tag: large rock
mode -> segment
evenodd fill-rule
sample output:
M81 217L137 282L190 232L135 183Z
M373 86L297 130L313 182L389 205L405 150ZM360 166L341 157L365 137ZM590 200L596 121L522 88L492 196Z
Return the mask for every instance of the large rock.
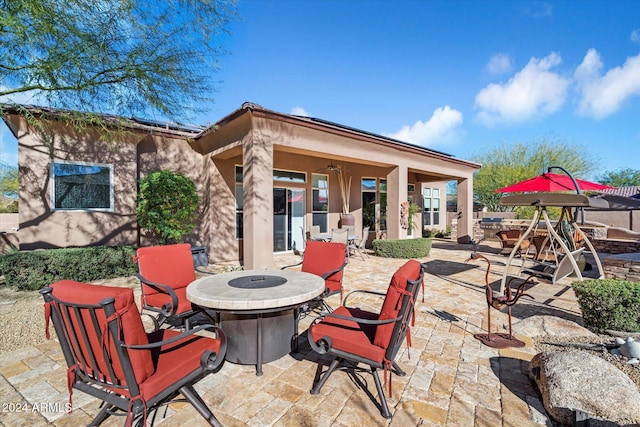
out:
M540 315L525 318L513 324L513 330L516 335L523 335L531 337L545 336L572 337L582 337L595 336L595 334L587 329L576 323L565 319L554 316Z
M536 383L541 393L545 409L554 420L565 425L571 425L573 420L573 410L581 410L594 417L624 425L640 423L640 392L634 382L623 372L602 358L581 350L567 350L569 351L546 352L537 354L530 363L530 376Z

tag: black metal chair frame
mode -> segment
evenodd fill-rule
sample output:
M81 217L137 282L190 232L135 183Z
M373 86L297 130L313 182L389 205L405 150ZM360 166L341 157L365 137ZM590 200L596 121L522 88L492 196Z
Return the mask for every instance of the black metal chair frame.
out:
M379 368L386 371L384 364L377 361L365 358L334 348L330 337L325 336L316 342L309 336L309 343L313 350L320 354L326 354L333 357L326 372L322 373L322 364L318 363L311 394L319 394L321 389L333 372L338 369L346 371L358 386L363 389L368 396L378 408L384 418L391 419L391 415L378 373ZM407 375L394 361L405 338L411 317L412 318L420 286L423 282L424 274L424 268L422 268L419 278L415 280L407 280L407 292L403 294L399 315L395 318L383 320L376 320L337 315L333 313L323 313L312 322L312 326L325 318L329 317L356 322L360 324L374 325L376 326L394 323L394 326L390 342L385 354L385 359L392 362L392 372L399 376ZM366 383L355 373L357 371L370 373L373 377L379 399L379 402L368 389ZM363 290L357 290L350 292L344 299L343 304L346 308L348 297L356 293L362 293L385 296L385 293ZM359 366L367 364L367 368Z
M69 385L69 393L72 387L104 401L101 409L90 425L96 426L112 415L126 415L126 425L132 425L136 417L139 423L145 423L148 413L154 412L162 406L182 399L175 399L181 394L210 425L217 426L221 425L193 386L198 381L221 367L226 353L226 337L221 329L213 325L202 325L165 340L144 345L127 345L121 339L117 316L110 317L115 314L114 298L103 299L98 305L75 304L59 300L53 296L51 288L44 288L40 291L46 303L51 303L51 317L68 367L74 378L73 383ZM149 350L179 341L204 329L214 332L220 341L220 349L218 353L208 350L200 356L200 367L165 389L153 396L149 397L143 402L140 398L140 389L136 379L128 351ZM90 351L89 337L95 333L99 342L104 343L97 316L98 311L104 311L104 315L108 322L108 329L105 333L114 345L117 354L109 354L109 349L102 345L103 359L111 378L115 378L113 360L119 360L126 381L125 385L113 384L104 379L93 377L88 371L99 372L97 355ZM64 326L70 321L72 312L74 318L78 319L82 310L88 311L92 324L88 327L82 322L77 322L76 327L80 330L80 334L69 334L72 329ZM77 348L82 342L89 353L87 360L77 360L76 353L72 349L74 344ZM128 393L128 397L113 390L121 390ZM195 339L208 339L197 335ZM83 370L80 366L86 366L89 370Z
M213 315L203 308L197 308L178 314L176 312L179 304L178 297L175 292L170 286L156 282L151 281L143 277L139 272L134 275L141 283L142 289L144 293L144 285L151 287L160 292L169 295L171 299L171 304L164 304L161 308L148 305L143 301L142 309L159 314L156 320L153 316L149 316L154 320L156 330L165 323L174 328L179 328L184 326L185 330L189 330L193 326L191 320L197 316L197 320L207 319L204 321L210 321L217 324L217 315ZM194 269L199 272L206 274L215 274L204 270Z

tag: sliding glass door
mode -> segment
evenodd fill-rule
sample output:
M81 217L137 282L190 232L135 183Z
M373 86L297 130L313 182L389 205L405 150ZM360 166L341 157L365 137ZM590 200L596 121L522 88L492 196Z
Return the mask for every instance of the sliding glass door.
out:
M303 239L305 231L305 226L304 222L305 214L305 189L283 188L274 187L273 192L274 210L273 233L274 231L273 248L274 252L282 252L297 249L302 251L304 248L304 243Z

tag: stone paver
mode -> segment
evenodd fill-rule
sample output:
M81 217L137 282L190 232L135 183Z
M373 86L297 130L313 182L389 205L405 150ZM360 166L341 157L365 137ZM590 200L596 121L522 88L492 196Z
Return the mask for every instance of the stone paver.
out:
M392 420L382 419L377 408L346 374L338 372L331 376L319 395L310 395L317 359L305 341L300 344L301 355L288 356L264 366L264 376L256 377L254 367L226 363L219 372L204 379L196 387L219 420L226 426L423 426L533 426L545 423L537 393L526 375L528 363L535 353L529 337L519 337L527 343L526 348L497 350L482 345L472 335L487 328L487 309L484 280L487 263L465 263L472 246L436 240L429 258L419 260L427 263L424 304L420 296L416 306L416 324L411 329L413 347L408 349L404 346L398 358L399 365L407 372L406 377L393 377L393 397L387 398L393 414ZM99 401L78 391L73 392L73 414L66 414L64 406L68 401L64 360L57 342L46 342L43 337L43 344L0 355L0 391L3 407L0 413L0 425L86 425L99 409ZM570 288L571 277L553 285L540 281L528 291L534 299L523 299L513 309L514 321L534 315L549 314L575 321L581 319L575 296ZM372 256L364 261L357 257L352 258L346 269L344 281L345 293L357 289L370 289L384 292L393 273L405 260L383 259ZM172 405L156 418L156 425L206 425L189 404ZM497 242L483 242L482 251L493 262L489 280L499 287L506 257L500 256ZM491 324L494 331L508 332L507 314L492 309ZM349 303L361 303L370 309L379 307L383 298L353 299ZM276 256L276 267L296 263L295 255ZM117 279L120 285L133 287L138 293L138 284L133 278ZM121 425L122 418L113 417L102 425ZM312 319L301 320L300 331L304 331ZM339 304L338 295L327 300L333 307ZM375 396L372 379L365 375L367 383Z

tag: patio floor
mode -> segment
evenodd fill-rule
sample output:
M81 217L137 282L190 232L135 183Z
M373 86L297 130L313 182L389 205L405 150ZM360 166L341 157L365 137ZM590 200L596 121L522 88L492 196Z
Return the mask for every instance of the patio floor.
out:
M420 261L429 265L425 280L425 302L416 301L416 326L411 328L412 348L403 347L398 362L407 375L393 378L393 398L387 398L394 418L385 420L364 392L342 372L334 373L318 395L310 395L317 359L305 341L301 342L299 355L287 356L263 366L264 376L256 377L255 367L225 363L220 372L206 377L196 387L221 423L226 426L501 426L534 426L539 404L537 394L526 375L529 361L535 353L529 337L519 337L528 343L525 348L497 350L482 345L472 335L485 329L487 308L484 291L485 262L463 263L470 253L471 246L435 240L430 256ZM73 394L73 414L65 414L64 405L68 400L64 361L58 342L43 339L43 344L0 355L0 394L3 406L0 410L0 425L10 426L53 425L87 425L100 408L98 401L76 390ZM535 300L523 299L514 308L514 321L534 315L553 315L580 322L580 312L570 284L573 279L567 278L554 285L541 281L528 291ZM372 257L363 261L356 255L346 267L344 282L345 293L355 289L385 290L393 273L405 261ZM155 425L206 425L191 405L179 403L171 406L156 417ZM491 282L500 281L507 258L499 255L498 242L482 242L479 250L492 261ZM507 330L507 315L492 309L492 327ZM277 267L297 262L295 255L283 255L276 258ZM139 290L138 282L133 278L119 279L120 284ZM103 425L121 425L124 420L120 417L111 417ZM382 304L381 299L364 301L364 305ZM375 388L370 377L364 377L375 396ZM335 307L339 301L338 295L327 300ZM309 318L301 321L300 332L305 331ZM34 318L39 318L43 313L34 313Z

